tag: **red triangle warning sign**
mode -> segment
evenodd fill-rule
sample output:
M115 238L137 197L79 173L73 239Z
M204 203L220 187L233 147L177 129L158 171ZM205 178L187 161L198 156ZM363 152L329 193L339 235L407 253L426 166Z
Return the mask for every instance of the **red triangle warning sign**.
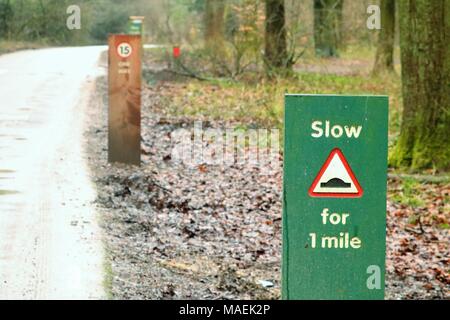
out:
M363 189L361 187L349 165L341 150L337 148L332 150L330 154L314 180L309 190L309 195L314 197L352 198L361 197L363 193Z

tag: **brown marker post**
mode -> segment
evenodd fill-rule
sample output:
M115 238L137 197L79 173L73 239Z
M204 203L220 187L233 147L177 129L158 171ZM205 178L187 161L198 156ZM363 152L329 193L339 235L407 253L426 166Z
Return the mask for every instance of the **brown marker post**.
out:
M108 40L109 46L109 85L108 144L108 162L119 162L129 164L140 165L141 151L140 145L141 133L141 55L142 46L140 35L110 35Z

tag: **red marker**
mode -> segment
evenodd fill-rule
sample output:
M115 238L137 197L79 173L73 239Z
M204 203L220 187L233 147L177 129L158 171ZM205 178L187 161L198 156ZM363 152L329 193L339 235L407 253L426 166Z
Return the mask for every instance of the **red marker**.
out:
M177 47L173 47L173 57L176 59L180 57L181 53L180 47L176 46Z

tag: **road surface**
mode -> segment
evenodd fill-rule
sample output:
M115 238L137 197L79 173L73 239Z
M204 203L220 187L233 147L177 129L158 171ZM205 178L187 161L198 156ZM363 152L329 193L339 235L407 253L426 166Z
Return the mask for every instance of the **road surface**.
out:
M0 299L100 299L105 297L103 285L103 254L96 212L92 202L95 198L95 190L90 180L84 148L83 128L85 109L96 77L104 71L97 64L104 47L82 47L78 48L60 48L26 51L0 56Z

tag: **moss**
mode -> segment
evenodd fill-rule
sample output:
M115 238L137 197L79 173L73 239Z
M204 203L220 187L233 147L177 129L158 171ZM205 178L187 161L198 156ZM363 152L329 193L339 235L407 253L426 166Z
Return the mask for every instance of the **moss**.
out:
M419 141L414 145L411 167L413 170L417 170L429 168L432 168L436 170L447 171L450 169L450 148L448 144L444 140L442 144L440 141L430 140L429 142L425 142Z
M429 141L423 142L422 140L418 140L411 146L400 140L397 143L390 154L389 159L389 166L402 169L409 169L413 171L419 171L425 169L432 169L436 171L449 171L450 167L450 148L448 143L445 139L441 140L434 138L430 138Z

